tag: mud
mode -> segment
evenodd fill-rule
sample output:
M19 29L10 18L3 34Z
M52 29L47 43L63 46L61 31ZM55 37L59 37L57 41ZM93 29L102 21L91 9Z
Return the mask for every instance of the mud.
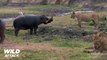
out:
M55 36L57 36L64 39L78 38L80 38L87 35L94 34L96 32L90 32L77 29L71 27L67 28L54 28L50 26L46 27L40 27L37 32L37 36L41 36L42 37L47 39L45 40L53 40L51 39Z

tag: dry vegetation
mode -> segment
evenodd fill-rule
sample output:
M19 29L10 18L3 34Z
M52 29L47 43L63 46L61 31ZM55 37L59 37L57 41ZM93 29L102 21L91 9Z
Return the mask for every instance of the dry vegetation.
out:
M12 21L7 21L6 24L7 27L6 32L6 39L3 45L0 45L3 49L0 49L1 53L0 51L0 56L4 58L0 58L3 60L4 60L8 59L3 57L3 53L2 53L4 48L19 48L21 51L21 53L19 58L10 58L10 60L15 60L19 59L21 60L26 59L30 60L29 59L33 60L35 59L39 60L37 59L46 60L44 59L49 60L53 59L58 60L69 60L73 59L78 60L78 59L87 60L85 59L90 60L91 58L91 54L83 53L83 49L87 47L91 46L91 43L84 42L81 37L79 38L77 38L73 37L75 38L70 37L72 38L67 38L66 35L62 36L58 34L62 33L61 34L63 35L64 34L63 31L64 28L65 33L67 31L66 28L70 29L69 27L76 26L72 28L73 30L73 28L78 29L78 27L76 25L76 21L71 19L70 17L69 19L70 15L66 16L60 17L54 17L54 21L50 24L44 26L42 25L40 26L38 32L37 36L34 35L30 36L25 34L29 33L26 31L20 31L19 37L15 37L14 35L14 31L12 25ZM40 31L43 27L43 29L40 33ZM43 33L43 31L45 27L45 31ZM54 31L54 34L50 32ZM61 31L57 31L59 28L60 30ZM65 36L66 38L62 38ZM62 31L61 28L63 28ZM74 22L75 22L75 23L71 23ZM22 39L25 38L24 40ZM86 56L85 58L83 57Z
M84 42L84 38L80 37L75 37L71 38L73 37L68 38L66 35L62 36L65 33L63 33L63 29L66 29L64 31L66 32L67 31L66 28L69 30L70 29L74 29L78 30L79 29L77 25L77 21L73 19L70 18L70 15L66 15L68 16L56 17L54 17L54 21L50 24L43 26L45 25L41 25L39 28L37 36L30 36L28 35L28 31L20 31L19 37L15 37L14 34L12 25L12 21L10 21L6 22L7 29L6 30L6 39L3 45L0 46L3 48L18 48L22 50L21 55L20 53L20 58L11 58L11 60L13 59L14 60L21 59L19 60L28 59L38 59L36 60L40 59L42 60L46 59L49 60L53 59L58 60L72 60L72 59L76 60L80 59L85 60L93 60L91 59L95 60L95 59L97 60L98 56L96 58L93 56L97 56L96 55L83 52L84 49L88 47L91 47L93 45L91 41L90 44L87 40L87 42ZM85 30L88 31L92 31L94 30L93 27L89 27L87 28L88 25L86 25ZM3 57L3 51L1 48L1 52L0 56ZM98 34L98 37L96 33L95 37L96 35L98 38L99 39L100 38ZM2 60L4 60L7 58L2 58ZM65 36L67 38L62 38ZM52 33L50 32L54 32L54 34ZM60 29L60 30L59 32L58 29ZM103 38L105 37L100 36ZM62 31L61 28L62 28L63 28ZM42 31L45 30L44 32ZM59 34L61 33L62 35ZM30 57L31 56L33 57Z
M47 25L40 25L38 31L37 30L37 35L29 35L27 30L21 30L18 37L15 37L14 34L14 29L12 25L12 22L14 21L6 21L6 38L3 45L0 45L0 54L1 60L99 60L97 59L103 56L101 55L96 55L96 53L91 53L93 54L83 52L85 48L90 47L92 47L94 45L96 50L101 51L107 47L106 44L106 35L105 33L103 34L99 32L96 34L90 35L93 37L88 37L84 38L82 35L82 32L86 31L86 33L93 33L94 29L95 30L93 26L90 25L90 22L85 23L84 21L83 27L84 31L81 30L77 25L78 21L74 19L70 18L70 15L65 15L67 16L58 16L54 17L54 21L51 23ZM21 50L20 57L18 58L4 58L3 49L6 48L19 48ZM50 8L51 6L53 7L64 7L62 6L55 5L57 6L50 5L50 6L44 5L46 6L40 5L41 6L37 5L39 6L30 6L30 8L41 8L46 7ZM99 17L104 17L106 16L105 12L96 12L101 16ZM14 11L14 9L12 10L8 10L10 14L11 13L14 12L14 13L18 12L18 10ZM34 12L24 10L26 13L31 12L29 13L34 13ZM93 38L94 36L94 44L90 38ZM84 14L88 15L91 13L86 13ZM39 11L35 12L36 13L40 13L41 15L41 12L37 12ZM101 49L96 47L98 47L101 46ZM1 8L1 10L0 12L3 13ZM2 9L5 11L8 11L6 10ZM99 22L102 22L102 18L101 21ZM69 8L68 6L67 8ZM7 12L6 13L7 15Z

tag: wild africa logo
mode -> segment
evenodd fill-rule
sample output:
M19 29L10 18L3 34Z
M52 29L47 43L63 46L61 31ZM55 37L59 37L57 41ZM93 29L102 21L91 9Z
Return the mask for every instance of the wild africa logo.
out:
M19 57L20 49L4 49L4 57Z

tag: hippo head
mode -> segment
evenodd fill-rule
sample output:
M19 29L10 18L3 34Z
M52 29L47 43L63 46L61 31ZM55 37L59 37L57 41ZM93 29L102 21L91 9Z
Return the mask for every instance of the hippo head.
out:
M41 16L42 23L47 24L52 22L53 21L53 17L49 18L44 15Z
M75 12L73 11L71 15L71 19L72 17L74 20L75 16Z

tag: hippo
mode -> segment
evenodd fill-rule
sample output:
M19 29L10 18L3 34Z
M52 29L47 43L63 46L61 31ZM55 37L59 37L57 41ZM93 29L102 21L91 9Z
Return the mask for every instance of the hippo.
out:
M38 25L43 24L47 24L52 22L53 21L53 17L49 18L47 16L43 15L21 15L17 17L16 17L13 22L13 26L15 30L15 36L19 36L18 35L19 30L26 30L30 29L30 35L34 34L32 33L36 34L36 30L38 29Z
M4 43L3 42L5 38L5 24L1 19L0 22L0 43Z

